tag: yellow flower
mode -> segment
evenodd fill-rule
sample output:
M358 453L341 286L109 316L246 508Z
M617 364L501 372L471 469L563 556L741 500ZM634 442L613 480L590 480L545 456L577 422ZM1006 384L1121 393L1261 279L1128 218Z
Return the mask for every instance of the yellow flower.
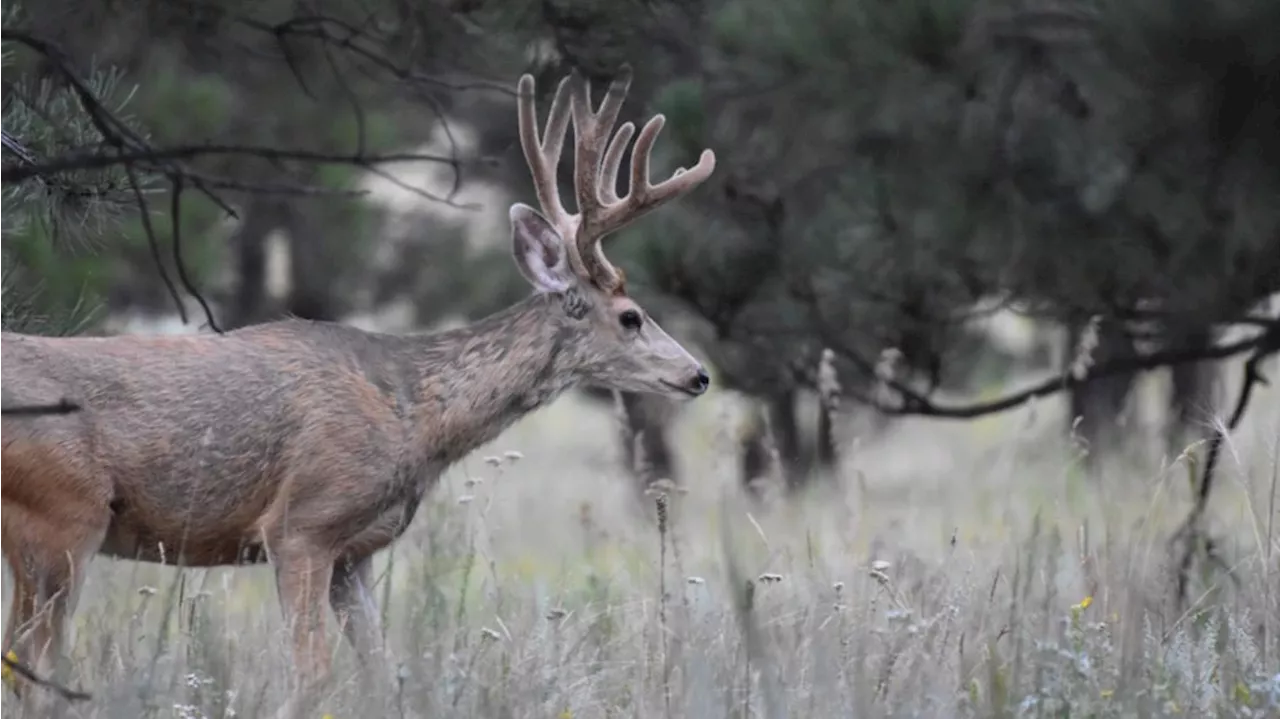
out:
M570 710L566 709L559 714L559 719L573 719L573 715Z
M1251 693L1248 687L1241 681L1237 681L1233 689L1233 696L1236 702L1246 705L1250 704L1252 701Z
M1114 694L1114 689L1105 689L1100 692L1101 698L1106 699L1111 698Z
M15 686L16 678L8 663L4 663L0 668L0 681L12 688ZM10 650L5 654L5 658L10 662L14 663L18 663L18 657L14 651Z
M1071 606L1070 611L1071 622L1073 627L1078 627L1079 619L1084 610L1088 608L1091 605L1093 600L1091 596L1085 596L1080 602Z

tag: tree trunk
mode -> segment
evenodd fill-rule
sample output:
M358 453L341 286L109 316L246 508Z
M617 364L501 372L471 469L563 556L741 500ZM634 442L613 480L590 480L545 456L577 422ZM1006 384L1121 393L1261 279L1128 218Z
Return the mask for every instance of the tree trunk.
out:
M268 199L250 199L243 211L244 219L236 230L233 242L235 248L237 268L236 284L227 321L227 329L245 326L264 321L272 314L266 294L266 241L271 232L281 226L282 220L280 202Z
M679 483L666 431L672 409L670 401L658 396L640 393L614 391L614 398L620 417L620 443L622 447L625 466L634 479L637 489L641 492L656 480L665 479Z
M794 390L788 389L769 395L765 400L769 415L769 428L772 433L787 490L794 493L808 484L813 464L812 458L806 450L802 439L795 405L796 395Z
M839 409L842 388L834 366L834 354L828 349L823 352L818 371L818 391L819 397L817 431L816 470L827 480L833 480L838 467L837 440L835 436L836 415Z
M763 407L754 407L739 439L740 476L745 492L754 498L759 499L763 498L765 485L772 480L776 473L774 449L768 429L768 424Z
M1087 449L1086 464L1092 469L1096 468L1099 459L1120 449L1125 443L1124 415L1135 377L1129 373L1101 378L1072 388L1069 393L1070 403L1070 422L1075 425L1075 435L1085 443ZM1089 352L1094 367L1134 353L1133 343L1120 323L1104 320L1097 327L1096 346ZM1078 361L1084 326L1071 327L1067 361L1069 365Z
M333 321L338 319L337 304L331 281L334 271L323 245L323 237L312 225L311 218L293 206L287 206L284 213L284 221L288 239L290 262L290 289L287 300L288 313L296 317L312 320Z
M1165 431L1166 451L1175 456L1179 454L1190 444L1209 435L1212 419L1216 409L1217 380L1216 365L1211 362L1196 362L1173 365L1171 369L1171 387ZM1191 348L1206 348L1212 345L1213 337L1211 330L1203 329L1188 333L1172 343Z

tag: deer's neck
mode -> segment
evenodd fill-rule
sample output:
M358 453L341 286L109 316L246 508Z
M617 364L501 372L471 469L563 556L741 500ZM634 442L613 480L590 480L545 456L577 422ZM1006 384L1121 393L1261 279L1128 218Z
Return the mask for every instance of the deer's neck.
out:
M417 431L433 459L451 464L495 437L520 418L552 401L577 382L584 331L565 322L561 296L538 294L464 328L413 339L418 408Z

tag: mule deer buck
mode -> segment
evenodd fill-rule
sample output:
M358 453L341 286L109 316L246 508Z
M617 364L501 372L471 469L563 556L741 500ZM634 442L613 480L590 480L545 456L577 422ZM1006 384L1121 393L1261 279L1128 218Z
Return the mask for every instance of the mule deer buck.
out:
M665 118L657 114L639 131L632 154L629 194L617 196L617 173L635 128L630 122L612 132L631 81L625 65L597 111L592 108L588 83L575 72L561 81L549 111L545 136L539 139L532 76L519 80L518 131L542 212L518 203L509 208L515 264L535 290L527 299L462 329L396 337L329 323L287 320L252 326L219 336L58 338L3 334L4 404L35 404L69 398L83 407L77 414L3 419L3 553L15 580L3 647L46 676L58 659L85 568L93 554L193 567L271 562L289 631L296 683L286 708L329 673L324 606L326 602L365 667L384 667L378 613L371 589L371 556L401 536L425 493L450 465L579 382L682 398L701 396L710 382L702 365L649 318L627 294L623 274L604 257L601 240L648 212L694 189L714 172L715 156L705 149L696 166L655 185L649 182L650 154ZM556 188L556 170L570 120L574 128L574 184L578 214L567 212Z

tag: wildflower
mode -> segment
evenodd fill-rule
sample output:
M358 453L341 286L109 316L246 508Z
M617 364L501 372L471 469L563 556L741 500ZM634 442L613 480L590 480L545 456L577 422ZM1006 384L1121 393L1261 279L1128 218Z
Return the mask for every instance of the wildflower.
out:
M1070 611L1070 617L1073 628L1077 626L1082 612L1092 604L1092 596L1087 595L1078 603L1071 606Z
M480 631L483 637L495 641L499 641L503 637L496 631L487 627L482 627Z
M1100 697L1104 699L1110 699L1114 694L1114 689L1105 689L1100 691Z
M16 679L9 663L17 663L18 659L16 654L12 649L5 654L6 661L0 669L0 679L5 685L14 688Z
M180 719L205 719L205 716L198 706L187 704L174 704L173 708Z
M759 576L757 581L764 583L774 583L781 582L783 578L782 575L774 573L764 573Z
M573 715L571 711L566 709L558 715L558 719L573 719Z
M705 584L705 579L701 577L695 576L689 576L686 580L688 584L695 585L700 585Z
M486 456L483 461L487 464L491 466L498 466L502 461L501 457L495 456Z
M891 563L885 560L876 560L871 563L872 569L878 572L886 572L892 566Z
M525 456L521 452L513 450L510 450L503 453L503 458L510 462L514 462L520 460Z

